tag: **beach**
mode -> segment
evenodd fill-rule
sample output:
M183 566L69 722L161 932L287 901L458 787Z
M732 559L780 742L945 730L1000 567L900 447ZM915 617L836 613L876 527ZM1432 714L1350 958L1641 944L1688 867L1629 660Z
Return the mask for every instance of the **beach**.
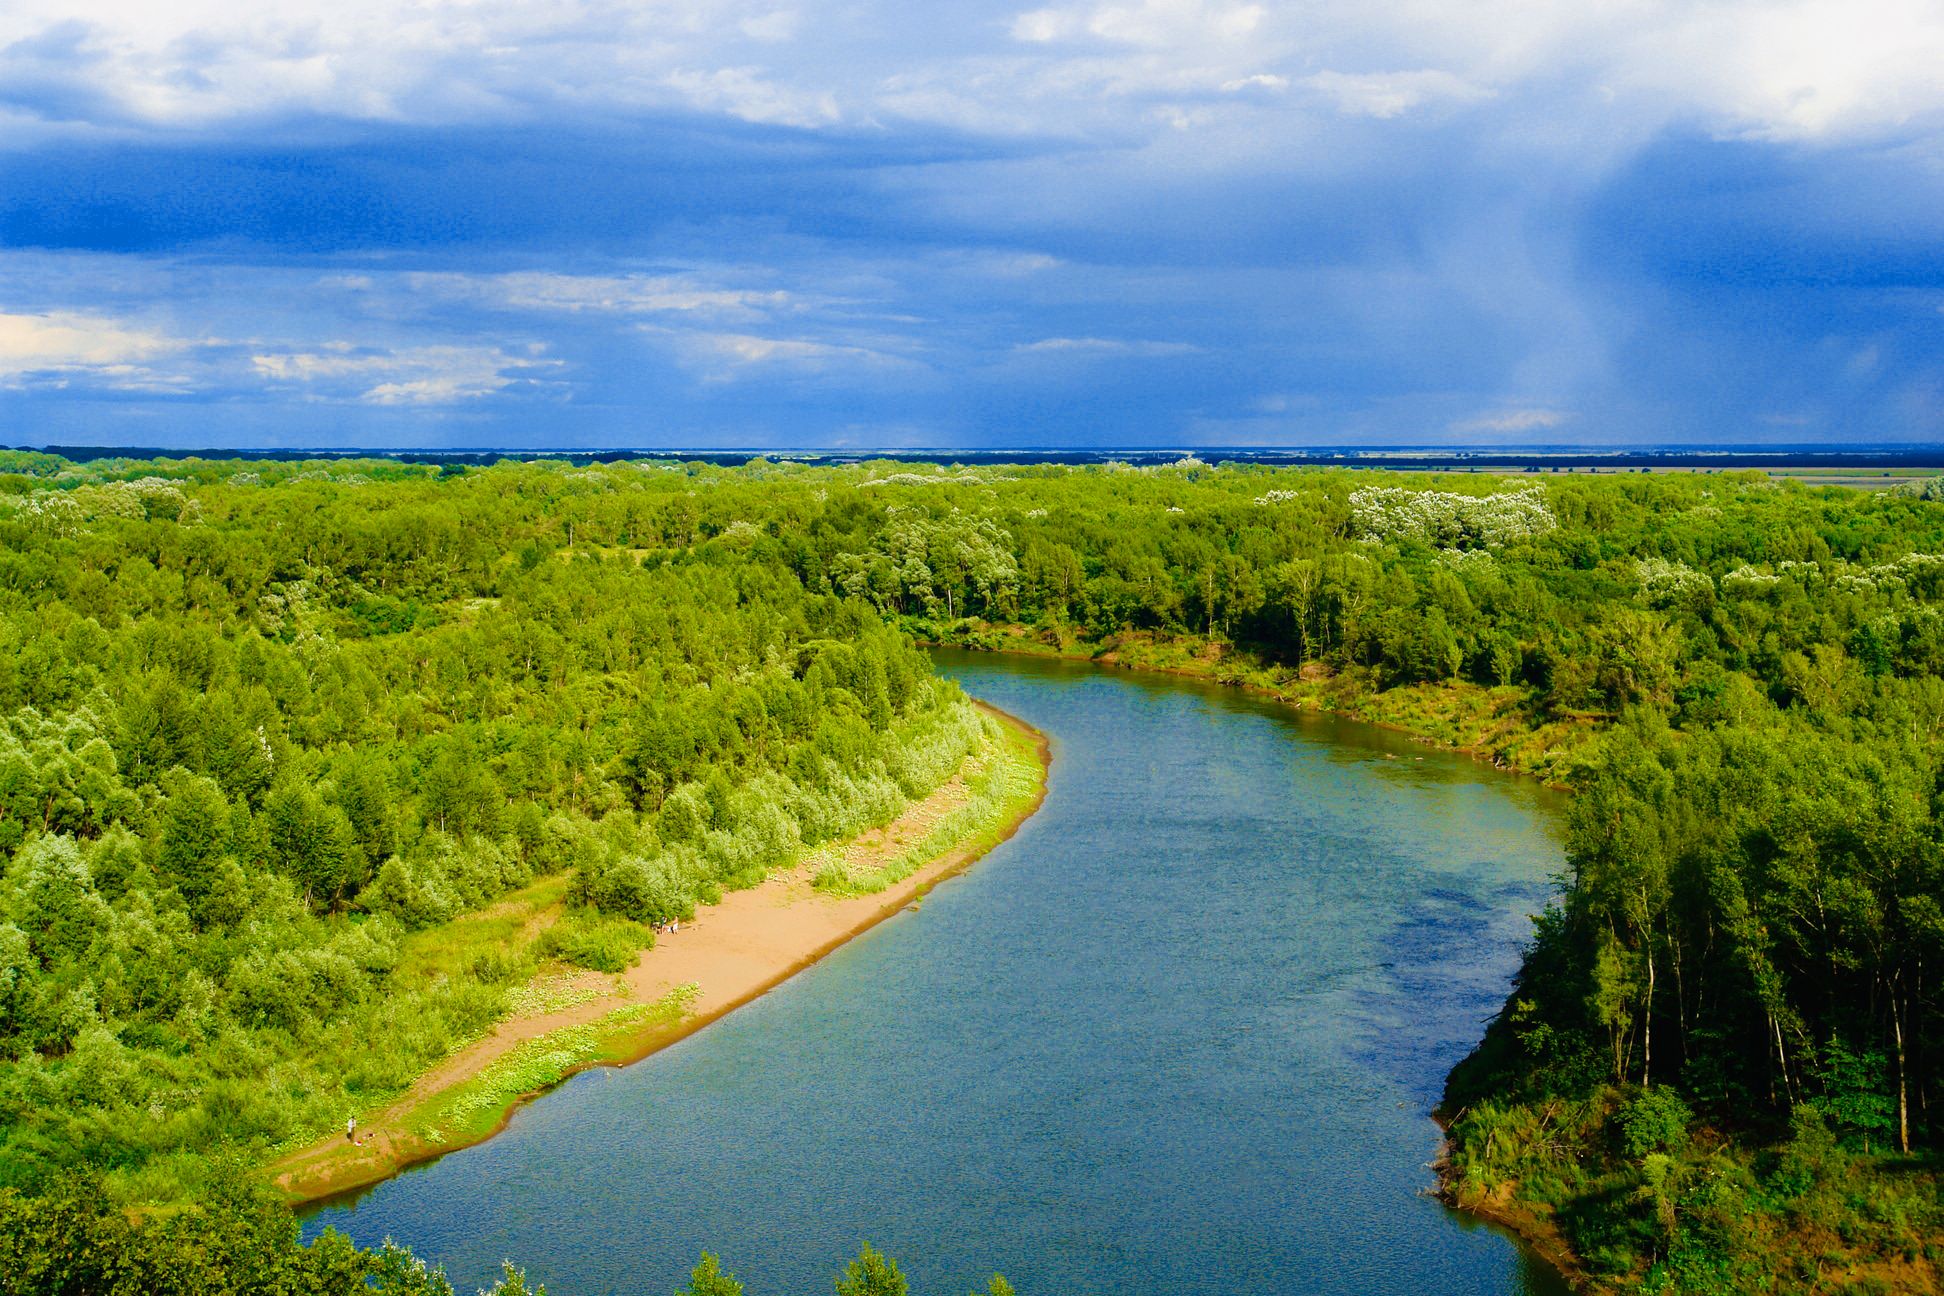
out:
M947 849L881 890L865 894L832 894L813 885L817 867L835 851L852 869L876 867L897 858L971 797L964 770L885 825L775 872L756 887L724 893L719 903L699 907L693 919L661 933L630 969L617 975L573 970L539 978L529 1003L427 1072L396 1100L359 1118L354 1137L339 1133L277 1159L269 1169L275 1184L295 1205L329 1198L378 1182L411 1165L492 1137L521 1103L589 1065L624 1065L684 1037L777 985L871 927L915 905L931 887L972 864L1027 819L1043 799L1049 743L1023 722L988 706L1013 754L1029 749L1036 754L1039 772L1032 795L1003 805ZM506 1076L537 1075L536 1083L508 1082Z

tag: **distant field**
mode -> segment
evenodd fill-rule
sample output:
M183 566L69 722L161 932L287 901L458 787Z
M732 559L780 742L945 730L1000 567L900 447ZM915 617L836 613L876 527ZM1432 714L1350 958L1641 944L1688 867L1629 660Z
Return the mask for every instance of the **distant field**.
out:
M1467 463L1438 468L1372 463L1351 465L1391 471L1440 471L1489 474L1564 474L1597 475L1741 472L1751 468L1702 465L1614 463L1600 464L1542 465L1526 461L1511 464ZM1794 480L1808 486L1840 486L1863 490L1885 490L1901 481L1941 475L1944 468L1897 466L1888 467L1852 466L1828 468L1756 465L1752 468L1772 478Z

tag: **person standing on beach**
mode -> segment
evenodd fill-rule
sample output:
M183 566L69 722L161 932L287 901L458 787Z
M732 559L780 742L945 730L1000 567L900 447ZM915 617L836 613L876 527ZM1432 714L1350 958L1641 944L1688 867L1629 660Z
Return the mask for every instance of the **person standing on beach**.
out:
M346 1136L348 1141L355 1143L355 1137L356 1121L355 1116L347 1117L346 1130Z

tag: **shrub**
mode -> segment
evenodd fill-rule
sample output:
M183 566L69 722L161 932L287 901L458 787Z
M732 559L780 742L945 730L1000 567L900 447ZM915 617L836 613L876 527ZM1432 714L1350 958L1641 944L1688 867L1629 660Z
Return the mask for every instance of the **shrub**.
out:
M635 922L618 918L604 918L584 911L568 915L544 933L536 944L540 953L591 970L614 973L622 972L633 966L642 950L653 947L653 933Z
M1691 1113L1686 1104L1673 1089L1662 1086L1645 1092L1621 1109L1618 1120L1622 1135L1622 1148L1629 1158L1638 1160L1656 1153L1678 1153L1686 1146Z

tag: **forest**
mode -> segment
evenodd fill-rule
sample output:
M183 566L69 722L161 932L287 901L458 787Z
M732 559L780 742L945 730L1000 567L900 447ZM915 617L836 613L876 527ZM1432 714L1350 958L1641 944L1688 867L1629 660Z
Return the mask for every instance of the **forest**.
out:
M1927 483L1872 493L1731 474L1402 474L1182 462L1165 467L603 463L68 461L15 452L0 463L0 915L0 1177L17 1212L85 1165L119 1202L163 1202L212 1192L224 1154L253 1159L325 1127L361 1094L389 1093L492 1019L543 957L613 963L653 936L647 925L886 815L949 775L984 738L975 714L913 646L925 642L1077 656L1194 673L1396 726L1573 790L1558 900L1539 917L1512 996L1447 1087L1448 1189L1457 1202L1561 1241L1591 1282L1614 1290L1930 1291L1944 1262L1944 1204L1936 1162L1944 1124L1944 769L1944 506ZM450 950L434 939L449 921L538 876L569 877L574 917L549 951Z
M118 1201L161 1204L196 1195L216 1155L262 1160L342 1124L487 1028L546 959L617 970L653 938L652 927L825 841L882 821L953 773L986 737L982 717L865 603L805 587L787 565L736 536L646 555L572 547L550 529L563 498L600 485L546 468L452 478L374 465L369 480L327 480L297 470L264 485L91 471L82 483L19 475L0 532L0 843L8 853L0 913L0 1185L30 1189L57 1170L90 1167ZM548 875L566 878L570 914L537 942L459 939L450 921Z

